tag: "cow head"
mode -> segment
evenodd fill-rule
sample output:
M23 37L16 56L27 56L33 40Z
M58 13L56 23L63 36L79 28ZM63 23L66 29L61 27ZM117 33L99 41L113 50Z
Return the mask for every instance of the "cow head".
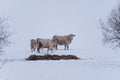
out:
M71 37L75 37L75 34L70 34Z

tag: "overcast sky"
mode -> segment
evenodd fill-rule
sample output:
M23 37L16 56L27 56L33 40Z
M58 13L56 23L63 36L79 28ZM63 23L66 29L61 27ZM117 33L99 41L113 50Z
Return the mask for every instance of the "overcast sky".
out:
M111 9L114 7L115 7L117 1L115 0L0 0L0 16L5 17L9 17L10 24L10 28L14 30L17 33L12 37L14 37L13 41L15 41L15 44L19 46L23 46L27 47L30 45L28 45L31 38L43 37L44 38L50 38L55 34L62 35L66 35L72 33L76 34L73 45L75 46L75 45L85 48L93 48L97 47L102 46L102 38L100 29L99 20L100 19L106 18L109 14Z

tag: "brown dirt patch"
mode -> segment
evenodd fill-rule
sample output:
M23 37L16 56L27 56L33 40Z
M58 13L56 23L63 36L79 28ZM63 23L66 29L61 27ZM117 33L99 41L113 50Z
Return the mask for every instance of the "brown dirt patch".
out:
M27 58L25 59L28 60L72 60L70 59L75 60L81 59L74 55L52 55L48 54L46 55L31 55Z

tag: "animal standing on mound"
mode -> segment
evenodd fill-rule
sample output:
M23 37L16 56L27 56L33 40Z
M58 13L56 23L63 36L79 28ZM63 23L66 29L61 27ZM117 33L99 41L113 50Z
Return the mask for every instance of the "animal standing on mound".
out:
M52 40L56 42L57 43L53 46L57 49L56 50L58 49L58 45L64 45L65 47L64 48L65 50L69 50L69 46L73 39L74 36L75 38L75 35L73 34L69 34L71 35L66 35L62 36L54 35L52 39Z

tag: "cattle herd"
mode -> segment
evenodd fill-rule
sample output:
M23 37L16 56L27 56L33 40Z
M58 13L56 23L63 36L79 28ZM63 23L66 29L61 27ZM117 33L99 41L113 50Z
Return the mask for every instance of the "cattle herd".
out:
M32 53L33 52L35 52L37 50L38 53L40 53L40 48L42 51L43 48L47 48L47 53L48 53L50 49L52 53L54 48L55 49L57 50L58 49L58 45L64 45L65 47L64 48L65 50L69 50L69 46L73 39L74 36L75 38L75 35L74 34L70 34L68 35L61 36L57 35L54 35L52 39L42 39L44 38L31 39L30 45Z

